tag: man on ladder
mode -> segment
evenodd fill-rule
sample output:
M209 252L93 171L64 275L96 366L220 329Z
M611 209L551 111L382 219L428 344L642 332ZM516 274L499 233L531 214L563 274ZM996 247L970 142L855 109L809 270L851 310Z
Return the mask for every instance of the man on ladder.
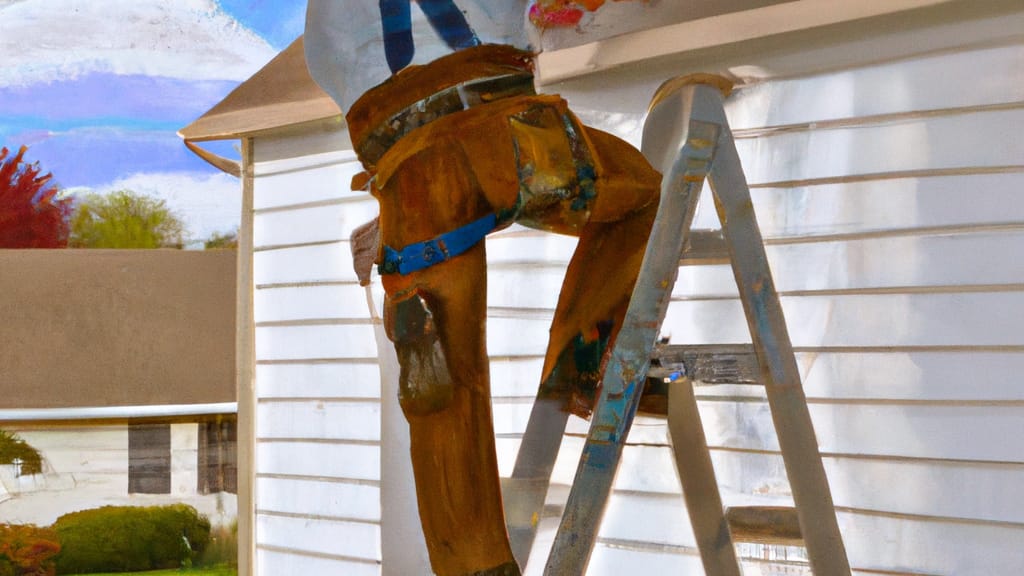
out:
M365 183L381 203L379 263L386 291L385 322L401 363L400 400L409 423L419 509L433 570L439 574L519 574L505 531L497 476L482 325L486 307L479 289L485 270L481 240L486 233L513 222L582 237L560 295L541 388L513 475L516 516L509 529L520 563L533 537L532 513L524 526L521 512L540 509L568 412L590 413L606 349L615 344L585 454L547 570L553 574L583 574L641 387L623 374L643 375L675 273L663 271L664 247L675 243L674 264L687 235L702 171L731 161L711 163L726 123L674 117L684 132L652 135L656 143L644 148L651 163L668 170L664 179L633 149L613 136L581 126L559 98L533 94L529 55L509 47L483 45L487 41L522 43L524 1L476 0L458 9L451 0L418 0L432 35L415 26L409 0L363 0L342 3L312 0L307 17L306 56L314 77L345 111L354 146L368 173ZM767 372L787 351L774 328L782 320L755 300L748 312L771 326L758 353ZM685 200L662 207L641 273L641 259L656 209L659 181L664 202L686 188ZM832 508L818 497L824 477L811 472L809 499L794 493L796 499L817 503L807 517ZM743 233L729 244L737 252L751 248L752 239ZM753 286L760 291L771 278L754 265ZM777 389L800 388L783 368ZM812 564L819 565L824 554L811 552ZM637 273L643 276L630 299ZM684 170L702 162L697 173Z

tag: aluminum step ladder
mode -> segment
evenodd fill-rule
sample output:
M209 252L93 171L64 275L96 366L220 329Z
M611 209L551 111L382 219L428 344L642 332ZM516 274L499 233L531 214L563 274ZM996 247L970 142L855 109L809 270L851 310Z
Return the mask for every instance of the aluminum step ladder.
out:
M727 81L719 77L700 75L676 79L663 85L653 99L645 127L642 150L649 161L664 173L660 204L639 277L607 368L580 462L545 569L548 576L573 576L585 574L625 443L650 372L653 377L670 380L667 411L669 429L684 496L707 576L741 576L733 540L805 545L815 576L849 576L850 569L782 310L773 282L747 184L723 107ZM717 381L759 383L764 385L796 508L723 508L692 385L696 380ZM753 346L655 347L681 260L697 251L731 263L752 338ZM506 485L506 507L512 547L521 565L526 565L567 417L549 405L535 404L512 476ZM709 180L722 227L721 234L691 231L692 221L705 179Z

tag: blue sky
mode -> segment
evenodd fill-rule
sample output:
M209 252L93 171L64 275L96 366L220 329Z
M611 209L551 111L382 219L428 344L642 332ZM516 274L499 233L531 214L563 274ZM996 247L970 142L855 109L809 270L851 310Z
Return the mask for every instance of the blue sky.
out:
M36 161L63 188L75 194L128 188L162 198L185 220L196 240L238 226L239 187L236 179L220 173L187 151L175 132L206 111L302 33L306 0L0 0L0 119L0 145L13 149L28 144L27 160Z

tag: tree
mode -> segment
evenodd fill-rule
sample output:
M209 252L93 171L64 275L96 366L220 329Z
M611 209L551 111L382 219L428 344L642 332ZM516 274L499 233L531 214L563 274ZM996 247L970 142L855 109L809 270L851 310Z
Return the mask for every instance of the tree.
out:
M237 250L238 244L237 229L236 231L221 233L215 233L208 239L204 243L204 250L220 250L222 249Z
M0 430L0 465L8 465L18 463L20 467L19 474L26 475L42 473L42 459L40 453L16 434Z
M51 182L53 174L40 175L41 170L37 162L29 164L22 161L27 148L23 145L15 156L8 158L9 152L7 148L0 149L0 248L62 248L67 246L69 230L69 217L72 209L71 198L60 198L58 188Z
M114 248L118 249L137 248L182 248L185 241L185 227L181 220L167 207L165 201L139 195L129 190L121 190L106 195L88 194L79 205L71 223L70 246L78 248Z

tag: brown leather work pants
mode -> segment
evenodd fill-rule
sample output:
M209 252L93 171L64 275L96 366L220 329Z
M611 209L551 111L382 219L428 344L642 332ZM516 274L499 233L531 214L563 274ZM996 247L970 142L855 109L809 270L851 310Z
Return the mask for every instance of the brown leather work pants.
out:
M612 135L581 126L559 96L512 95L439 117L403 135L380 155L371 144L382 124L425 97L459 83L509 73L528 72L528 55L507 47L483 45L401 73L366 94L348 114L350 133L365 167L374 177L372 190L380 204L380 243L396 249L436 237L491 213L506 213L518 206L518 218L523 224L581 237L560 294L545 363L542 394L564 399L565 409L588 415L598 367L578 365L576 350L594 343L605 326L603 346L610 346L622 320L637 275L656 208L660 177L636 149ZM420 514L433 569L439 575L518 574L506 534L494 444L485 331L487 280L484 241L467 252L440 264L406 275L384 274L386 324L401 363L401 402L410 426L412 459Z

